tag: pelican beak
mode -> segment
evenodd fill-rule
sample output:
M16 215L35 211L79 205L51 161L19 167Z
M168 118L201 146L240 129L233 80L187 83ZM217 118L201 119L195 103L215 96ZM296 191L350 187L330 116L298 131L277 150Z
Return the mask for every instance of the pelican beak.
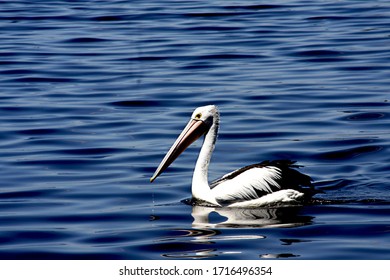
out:
M171 163L189 146L200 137L208 131L209 127L207 124L200 120L195 119L191 119L184 129L178 137L168 152L163 159L153 175L150 180L150 182L153 182Z

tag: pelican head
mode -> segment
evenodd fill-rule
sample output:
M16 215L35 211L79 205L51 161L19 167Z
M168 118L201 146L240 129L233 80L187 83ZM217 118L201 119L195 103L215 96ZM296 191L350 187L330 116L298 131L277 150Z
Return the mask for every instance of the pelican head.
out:
M213 105L209 105L196 108L193 113L188 123L165 156L151 178L149 182L153 182L173 161L187 148L195 141L203 135L207 134L212 126L219 123L219 113L217 107Z

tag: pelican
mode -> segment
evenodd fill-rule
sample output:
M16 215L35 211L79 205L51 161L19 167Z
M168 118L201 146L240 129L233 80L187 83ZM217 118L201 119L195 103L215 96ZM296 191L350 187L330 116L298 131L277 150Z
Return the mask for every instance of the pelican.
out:
M310 177L296 170L299 166L295 165L293 161L288 160L266 161L241 168L227 174L210 184L208 182L208 168L215 145L218 133L220 117L218 109L215 105L209 105L196 108L188 123L165 156L153 175L150 179L151 183L189 146L200 137L204 135L204 140L195 167L192 180L192 196L195 204L216 207L226 207L249 208L283 204L300 203L314 194L313 188Z

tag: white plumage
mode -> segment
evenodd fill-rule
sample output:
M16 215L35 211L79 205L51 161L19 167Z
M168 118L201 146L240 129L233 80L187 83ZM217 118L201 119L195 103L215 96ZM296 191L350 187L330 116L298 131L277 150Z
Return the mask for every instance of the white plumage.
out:
M271 193L273 192L270 186L273 185L280 189L280 187L276 180L281 178L281 170L276 167L270 166L262 168L253 168L246 171L240 174L229 180L223 181L215 186L211 191L213 193L217 200L229 201L238 200L247 200L259 198L256 191L262 191L267 193ZM223 180L223 179L232 175L232 173L230 173L221 178Z
M300 202L305 196L310 196L313 192L310 177L299 172L291 167L298 167L288 160L265 162L248 166L234 171L213 182L209 186L208 179L208 169L212 153L214 149L219 126L219 113L217 107L212 105L197 108L193 113L189 122L168 152L151 178L151 182L165 170L190 144L203 135L204 135L204 140L195 168L192 181L192 195L195 203L213 206L242 207L257 207L282 203L289 203ZM302 188L307 185L310 188Z

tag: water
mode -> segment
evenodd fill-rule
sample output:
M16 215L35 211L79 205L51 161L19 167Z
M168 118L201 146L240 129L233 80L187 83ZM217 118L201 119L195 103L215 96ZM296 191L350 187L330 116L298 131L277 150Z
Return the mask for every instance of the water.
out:
M174 258L235 259L282 258L301 259L390 259L390 254L390 152L390 78L390 4L386 1L275 1L271 4L257 1L128 1L14 1L0 2L0 167L0 259L170 259ZM190 197L191 177L200 142L191 147L152 185L148 180L195 107L215 103L221 110L221 129L211 166L210 179L214 179L234 169L267 159L289 159L298 161L303 172L312 176L318 189L323 191L314 203L302 207L271 209L235 210L194 207L182 202Z

